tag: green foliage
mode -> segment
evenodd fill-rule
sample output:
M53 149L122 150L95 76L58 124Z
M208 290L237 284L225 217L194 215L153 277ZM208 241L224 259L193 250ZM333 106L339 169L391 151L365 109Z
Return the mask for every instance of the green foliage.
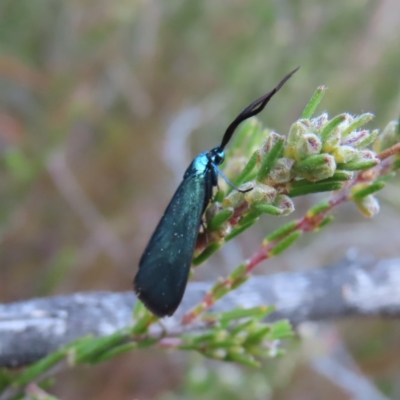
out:
M197 333L182 334L177 342L169 347L184 350L194 350L209 358L240 363L252 367L260 367L260 359L267 357L275 357L283 354L282 350L278 350L276 341L294 336L288 321L281 321L274 323L264 323L264 319L273 311L272 307L261 307L246 309L241 308L218 314L204 314L202 318L207 325L204 329ZM134 311L134 324L132 328L125 328L109 336L97 338L91 337L82 338L57 351L28 367L19 375L13 377L6 371L2 371L0 378L1 390L11 386L15 391L15 399L19 395L18 389L33 381L41 382L48 371L57 366L66 363L72 366L82 364L96 364L132 350L157 345L162 345L163 334L152 336L149 331L149 326L157 320L138 302Z
M203 319L209 322L215 321L216 326L203 333L182 335L182 343L179 348L187 350L196 350L208 357L220 360L231 361L241 363L249 366L256 367L261 366L256 357L276 356L274 341L293 336L290 324L286 321L282 321L270 324L261 321L274 309L270 307L258 307L250 309L239 309L217 314L204 314Z
M321 86L316 89L309 102L305 108L301 116L301 119L310 119L314 114L316 110L324 95L327 88L323 86Z
M233 215L233 209L227 208L220 212L208 223L208 227L210 230L214 230L218 229L221 225L228 221Z
M356 187L353 190L353 194L352 196L354 200L359 200L378 191L383 189L385 185L385 183L381 181L377 181L373 183L372 183L361 189Z
M382 132L374 143L373 148L375 151L380 152L387 149L400 141L400 127L399 129L400 124L398 120L396 121L392 121L388 123Z
M264 364L262 369L251 370L238 364L229 363L219 364L207 362L198 357L192 356L191 361L183 377L184 381L181 390L172 392L159 396L156 400L185 400L189 398L195 400L201 400L205 399L214 400L227 399L236 400L249 399L253 400L262 399L268 399L272 392L272 386Z
M301 237L302 233L301 231L295 231L293 232L292 232L286 237L276 246L274 248L271 252L271 255L274 256L278 255L284 251L289 247L296 241Z
M214 242L207 246L201 253L201 254L195 257L192 262L193 266L197 266L203 263L213 254L221 248L222 244L217 242Z
M12 377L10 372L6 369L0 369L0 391L2 391L8 387L11 383L12 381Z
M262 158L261 165L258 172L257 177L257 181L261 182L265 181L268 176L275 165L278 159L282 154L284 147L284 138L277 138L277 139L270 150L266 152L265 158Z
M241 190L253 189L243 194L229 187L224 191L220 190L215 202L210 206L207 215L208 225L205 235L208 246L197 254L194 263L198 265L206 260L227 241L231 240L250 228L264 214L271 214L277 216L287 216L295 210L291 198L316 193L338 191L350 184L355 172L372 168L380 163L374 152L364 148L380 137L378 130L358 130L373 118L372 113L365 113L358 116L343 113L329 120L327 112L314 118L313 115L326 89L320 86L314 94L302 113L302 118L292 124L287 136L268 130L263 130L260 124L252 119L243 123L238 136L229 151L231 157L225 168L225 173L235 181L234 171L238 170L236 159L242 160L246 153L250 160L244 163L236 181ZM356 202L362 211L372 207L373 202L370 198L366 207L367 200ZM393 137L396 126L393 124L384 130L385 137ZM373 184L368 190L372 193L383 188L383 183ZM291 238L295 238L297 234L290 232ZM286 237L284 243L292 244ZM239 146L244 146L243 154ZM278 254L276 249L271 254ZM258 149L254 148L258 142ZM244 137L243 132L249 137Z

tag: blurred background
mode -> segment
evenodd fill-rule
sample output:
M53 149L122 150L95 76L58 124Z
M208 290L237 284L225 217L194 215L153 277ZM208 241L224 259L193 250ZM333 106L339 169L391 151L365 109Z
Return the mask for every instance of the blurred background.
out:
M8 302L43 296L93 290L130 291L141 253L191 159L199 152L218 145L229 122L253 100L272 88L285 74L300 64L302 68L284 87L260 116L266 125L285 134L319 84L329 87L318 113L327 110L329 114L375 112L376 118L367 128L381 128L400 114L400 2L396 0L339 0L328 2L309 0L164 1L160 0L1 0L0 7L0 302ZM287 357L269 361L259 370L212 362L190 353L166 353L150 350L129 354L100 366L65 372L58 377L53 393L62 398L79 399L286 399L361 399L400 398L400 323L393 321L351 319L327 324L300 326L307 339L289 344ZM373 221L363 218L351 204L336 211L336 222L320 234L307 236L280 258L264 263L256 272L262 274L319 267L341 260L351 248L381 258L399 256L400 186L392 182L380 195L382 211ZM263 237L288 219L270 216L221 251L195 272L195 280L211 280L226 274L257 249ZM316 201L314 196L296 200L297 216ZM369 395L350 395L349 388Z

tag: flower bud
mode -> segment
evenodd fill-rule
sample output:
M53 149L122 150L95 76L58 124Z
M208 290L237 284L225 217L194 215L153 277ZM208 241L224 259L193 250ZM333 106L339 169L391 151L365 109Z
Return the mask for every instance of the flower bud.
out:
M232 230L232 226L230 222L228 221L221 224L216 228L212 229L211 232L208 232L208 237L210 242L214 244L224 238L230 234ZM209 227L206 228L210 229Z
M299 119L298 122L299 122L310 131L312 126L311 121L308 119Z
M209 352L207 352L207 355L212 358L216 359L221 360L225 359L228 353L227 350L226 350L222 348L216 348L218 349L213 349Z
M297 153L299 158L302 159L306 158L311 155L318 154L320 153L322 147L322 143L320 138L316 134L310 133L306 133L299 138L297 146Z
M311 125L314 131L318 132L319 133L326 124L328 121L328 114L326 113L324 113L319 116L312 119L311 120Z
M294 170L299 176L313 182L325 179L330 177L334 174L336 169L336 165L335 160L333 156L329 154L324 153L320 154L311 156L300 162L295 164Z
M275 165L269 174L268 178L267 183L272 186L279 183L284 183L290 181L292 175L291 171L293 166L295 162L293 159L287 158L281 158L277 160Z
M259 152L258 160L258 164L260 165L264 158L266 154L268 154L274 146L278 140L281 140L285 138L281 135L275 132L271 131L264 140L261 146L261 148Z
M337 163L346 163L351 161L357 157L358 151L354 148L350 146L345 145L341 146L340 146L333 151L332 153Z
M335 116L334 118L333 118L325 125L320 134L322 141L325 143L330 136L338 129L339 129L340 135L343 129L343 126L347 126L347 121L349 117L346 113Z
M233 207L229 207L224 209L221 209L218 211L213 215L212 210L213 212L213 205L211 205L209 209L211 209L211 212L206 212L206 216L207 224L209 230L219 230L222 232L226 232L226 224L231 225L227 222L234 216L234 211Z
M207 208L206 213L206 221L208 222L210 221L223 209L221 204L218 202L214 202Z
M369 134L370 134L368 130L363 130L361 131L354 131L350 134L342 141L342 145L346 145L350 146L355 147L366 139L368 138Z
M291 214L295 209L294 203L293 202L289 196L285 195L278 195L275 200L274 205L275 206L281 210L281 215L285 216Z
M343 122L339 125L341 129L342 133L351 126L351 125L354 121L354 117L350 114L349 113L345 113L343 114L344 118Z
M362 213L364 215L368 217L372 217L376 215L380 210L379 202L378 201L373 195L369 195L356 202L356 204L359 209Z
M222 206L226 208L230 207L237 208L241 206L245 201L245 193L239 192L237 190L233 190L228 196L226 196L222 202ZM250 188L252 185L250 182L249 184Z
M382 132L379 137L375 142L373 147L376 152L380 152L394 145L400 141L400 137L399 122L397 121L391 121L386 126Z
M358 157L359 155L360 159L367 160L372 160L376 159L375 154L373 151L366 149L364 150L358 151Z
M297 160L298 158L298 151L297 149L299 140L302 136L310 131L311 126L310 121L306 120L299 120L293 123L289 131L286 148L285 149L285 156Z
M347 126L343 126L342 134L342 138L344 138L351 134L351 133L367 123L371 120L373 119L374 115L371 113L366 113L353 117L348 114L345 114L350 117Z
M343 164L340 164L340 168L350 171L363 170L371 168L379 164L380 160L376 158L374 153L369 150L358 150L353 160Z
M259 183L253 188L253 190L248 192L243 195L245 195L245 199L250 205L255 204L272 204L275 199L276 195L276 190L272 187Z
M325 152L333 152L336 148L340 146L341 138L341 128L339 127L335 127L327 136L323 144L322 149Z

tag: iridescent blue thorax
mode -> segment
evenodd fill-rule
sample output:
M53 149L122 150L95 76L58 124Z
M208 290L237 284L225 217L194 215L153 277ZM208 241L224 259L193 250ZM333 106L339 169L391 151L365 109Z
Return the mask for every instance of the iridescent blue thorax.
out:
M225 153L219 146L211 150L201 153L195 158L189 166L184 175L184 180L198 176L199 182L203 182L204 186L205 194L203 201L203 213L206 208L213 194L213 189L218 183L218 166L224 161Z
M212 171L213 176L217 174L217 173L213 166L214 165L218 166L224 161L225 157L225 152L218 147L217 147L209 151L203 152L196 156L195 158L189 166L184 175L184 179L185 178L191 175L200 175L205 174L209 171Z

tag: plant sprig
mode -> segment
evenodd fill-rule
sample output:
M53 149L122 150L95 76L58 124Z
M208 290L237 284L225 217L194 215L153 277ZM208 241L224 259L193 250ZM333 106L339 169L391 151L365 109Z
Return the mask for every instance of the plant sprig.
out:
M386 182L393 177L400 166L400 136L399 121L390 122L380 135L377 130L358 130L373 117L370 113L354 116L344 113L329 120L327 113L311 118L325 92L325 87L319 87L302 113L302 117L292 125L286 137L275 132L262 129L258 120L251 120L243 125L230 152L232 156L225 167L225 173L230 177L235 170L237 178L231 177L242 189L253 188L245 194L229 188L221 188L206 212L206 229L199 236L193 266L204 262L225 243L254 225L263 214L278 216L289 215L294 209L293 197L320 192L333 192L332 196L312 206L302 218L287 223L268 235L255 253L226 277L217 281L199 303L182 318L182 333L169 334L165 329L150 330L158 321L138 300L133 315L133 324L106 337L84 337L58 350L13 376L6 370L0 376L1 400L16 398L27 388L39 399L53 399L41 389L52 371L81 364L96 364L131 350L150 346L197 351L206 356L220 360L237 362L258 367L262 358L283 354L278 346L280 339L293 335L288 321L281 321L271 324L263 320L274 308L264 306L248 309L241 308L213 315L207 312L217 301L246 282L256 267L263 261L274 257L286 250L306 233L321 229L333 220L331 212L341 204L352 201L365 216L374 216L379 210L379 204L374 195L385 187ZM191 324L194 330L183 334ZM374 151L364 149L372 143ZM242 146L246 158L240 156Z
M375 215L379 210L379 204L373 194L383 189L387 180L392 178L400 165L399 121L390 122L379 137L377 129L370 132L357 130L364 124L371 120L373 116L370 112L354 117L344 113L328 121L327 113L312 119L311 118L325 90L319 87L302 114L303 118L292 125L287 139L274 132L269 132L259 150L259 167L267 170L255 173L256 180L244 184L254 186L253 192L243 194L236 191L229 192L225 198L220 197L215 219L229 207L232 218L224 220L224 230L215 235L213 225L208 233L209 244L197 258L203 262L208 258L200 256L215 244L214 239L222 247L224 241L230 240L231 235L237 232L241 233L254 224L263 213L263 207L274 207L275 213L267 212L274 215L286 215L294 210L291 198L297 196L328 191L334 193L332 197L312 207L303 218L290 222L269 235L263 242L257 252L245 262L241 264L227 277L219 280L204 297L202 301L183 317L182 324L191 324L224 296L241 285L249 279L251 273L260 262L278 255L295 243L304 233L313 232L325 226L334 219L329 213L344 202L353 201L364 215L370 217ZM280 159L286 171L280 174L280 180L270 175ZM359 144L372 143L376 138L378 142L373 147L381 151L377 155ZM279 159L282 152L287 157ZM271 184L267 186L259 181ZM282 203L282 196L286 202ZM228 233L224 238L224 231Z

